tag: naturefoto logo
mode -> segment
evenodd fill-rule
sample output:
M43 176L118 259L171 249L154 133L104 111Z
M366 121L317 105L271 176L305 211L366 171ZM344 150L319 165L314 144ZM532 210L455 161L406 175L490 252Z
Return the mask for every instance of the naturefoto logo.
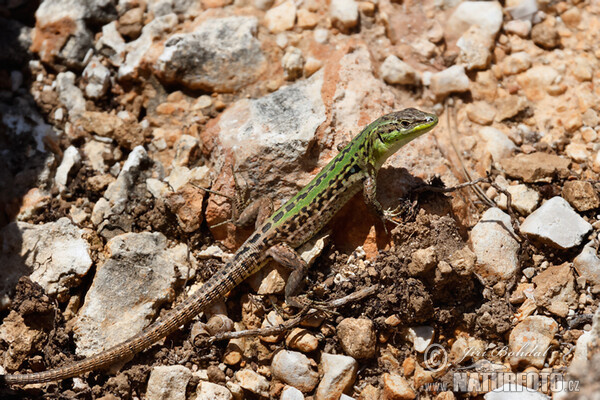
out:
M505 365L491 362L482 358L486 356L495 358L502 357L545 357L550 349L541 349L534 346L525 346L518 351L511 351L506 347L499 347L485 351L470 349L466 349L460 360L450 363L448 353L441 344L431 344L424 353L424 367L439 378L451 374L452 378L452 388L448 388L448 379L444 379L444 382L435 382L428 385L428 389L435 392L450 390L457 392L476 394L482 394L494 391L519 392L536 391L545 393L566 391L570 392L579 391L579 381L568 380L563 370L544 370L536 372L513 372ZM479 358L480 360L468 366L459 366L461 362L469 358Z

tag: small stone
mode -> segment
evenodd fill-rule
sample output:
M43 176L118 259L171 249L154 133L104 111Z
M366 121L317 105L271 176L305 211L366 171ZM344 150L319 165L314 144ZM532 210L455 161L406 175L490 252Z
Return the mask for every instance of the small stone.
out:
M502 62L502 71L505 76L518 74L525 71L531 67L532 63L531 56L526 52L522 51L522 52L513 53L505 58Z
M317 349L319 344L318 339L307 330L302 328L294 328L288 335L286 339L286 345L290 347L298 350L305 353L309 353Z
M509 357L509 361L513 368L530 365L540 369L544 367L544 363L548 348L555 335L558 330L558 325L554 319L543 316L529 316L521 322L511 331L509 339L510 350L517 355Z
M231 392L225 387L214 383L205 381L201 381L198 385L196 392L196 400L233 400L233 396Z
M515 145L501 130L489 126L485 126L478 131L478 135L483 139L486 153L490 154L495 162L497 162L510 156L516 149Z
M566 25L572 28L576 28L579 24L581 21L581 11L576 7L569 7L565 12L561 14L561 18Z
M416 398L416 393L410 386L407 380L401 376L394 373L387 373L387 372L383 374L382 382L383 380L383 393L385 399L394 400L411 400Z
M308 57L304 65L304 73L306 77L310 77L311 76L316 72L323 66L323 62L320 60L316 58L312 57Z
M574 62L572 65L572 72L576 79L582 82L591 81L594 75L594 67L591 61L584 57L580 56L575 58Z
M134 39L138 38L142 30L143 26L143 22L144 10L140 7L136 7L128 10L119 17L117 30L120 34L130 39Z
M329 30L322 28L318 28L314 30L313 36L314 38L317 43L323 44L327 42L329 34Z
M415 350L419 353L424 353L433 340L435 333L434 327L429 326L420 326L408 328L408 335L414 346Z
M583 163L589 159L589 154L586 145L581 143L571 143L565 147L565 153L574 161L579 163Z
M317 388L315 396L315 400L338 400L342 394L353 385L356 378L356 374L358 369L358 364L354 358L346 356L322 353L321 358L321 362L319 369L322 374L322 378Z
M299 9L297 12L297 23L300 28L305 29L311 29L315 27L318 23L319 19L318 15L312 12L305 9Z
M562 195L577 211L583 212L600 207L600 200L598 195L592 184L586 181L568 181L563 184Z
M173 366L159 366L153 368L149 378L146 393L147 400L186 400L186 388L193 373L188 368L178 365Z
M566 249L579 245L587 233L592 229L591 225L578 215L562 197L556 196L547 201L540 207L526 218L522 224L520 229L522 233L533 239L537 239L555 248Z
M464 65L467 70L480 69L485 69L489 65L491 58L491 54L490 50L493 43L490 37L486 36L485 31L477 25L475 25L470 27L468 31L463 34L459 39L456 44L460 51L457 61L457 63Z
M289 46L286 50L286 52L282 58L282 66L284 70L285 76L287 80L293 80L297 79L302 76L304 60L301 50L293 46Z
M516 116L521 112L525 110L529 105L526 99L520 96L513 95L501 98L497 100L497 109L496 120L499 122L512 118Z
M519 244L516 240L510 217L498 208L490 208L482 215L481 219L471 231L471 241L473 246L473 250L477 258L475 270L486 282L493 284L499 281L509 281L515 277L519 264L518 258Z
M579 129L583 124L582 117L580 112L576 110L571 110L563 115L560 120L564 127L567 132L573 132ZM573 143L569 144L572 145Z
M413 51L420 56L425 59L430 59L435 56L436 51L437 47L432 43L424 38L416 38L411 44Z
M496 109L484 101L476 101L476 102L468 104L466 110L467 116L471 121L481 125L490 125L494 120L496 113Z
M262 323L261 328L269 328L282 325L284 322L282 317L277 311L273 310L267 314ZM276 343L280 341L284 333L279 333L281 334L277 334L266 336L260 336L261 340L268 343Z
M269 383L265 377L248 368L236 371L235 376L241 387L255 394L268 398L269 387Z
M537 191L523 184L519 184L517 185L510 185L505 188L511 196L511 205L520 213L524 215L529 215L538 206L541 197ZM507 196L501 193L498 203L499 208L507 209Z
M465 73L465 68L462 66L454 65L433 75L432 74L430 86L433 93L437 96L444 97L454 92L464 92L469 90L469 79Z
M491 1L487 2L481 1L466 1L459 4L448 20L446 26L446 34L447 38L458 38L472 26L475 25L480 26L484 34L489 40L494 40L502 25L503 18L502 7L497 1Z
M75 147L71 145L67 148L63 154L63 159L60 164L56 171L55 179L55 183L60 192L62 192L66 189L68 182L68 177L72 169L81 162L81 157L78 151Z
M419 83L419 78L416 71L408 64L393 55L389 55L382 64L380 70L380 74L386 83L392 84L409 85L415 85Z
M224 7L233 3L233 0L202 0L202 5L206 8L220 8Z
M582 121L585 126L592 127L596 127L600 122L600 118L599 118L597 113L594 109L590 108L583 113L582 117Z
M532 28L531 21L527 20L512 20L504 23L504 28L505 32L515 34L523 38L527 38L529 35Z
M343 348L345 353L356 359L364 359L373 357L376 352L376 340L373 322L367 319L346 318L337 325L337 335Z
M358 20L359 16L358 9L358 3L354 0L332 0L329 7L329 13L332 19L334 26L344 33L348 33L358 25Z
M415 276L419 275L424 274L432 270L437 264L437 259L436 250L434 246L430 246L429 248L423 249L418 249L414 252L412 256L412 260L408 267L409 272L411 276Z
M533 26L531 33L532 39L535 44L543 48L548 50L552 49L556 47L560 44L560 37L558 32L555 27L553 27L545 23L541 23Z
M548 65L537 65L525 71L517 76L517 82L523 90L527 98L531 101L538 101L546 97L548 92L555 90L551 88L558 85L556 85L561 74L554 68Z
M276 353L271 364L271 369L274 377L306 393L311 392L316 386L319 381L319 374L313 370L311 360L301 353L287 350L283 350Z
M293 28L296 16L296 11L297 11L295 3L291 0L286 0L286 1L275 7L268 10L265 15L265 26L273 33L279 33Z
M584 277L586 281L593 285L600 285L600 259L595 248L590 243L585 246L581 253L573 260L573 266L581 277Z
M110 85L110 71L101 62L99 58L95 57L87 64L82 75L86 82L85 89L85 93L88 98L95 99L99 99L107 93Z
M569 160L550 154L538 152L527 154L520 154L513 157L501 160L501 164L507 175L513 178L522 180L529 183L540 182L550 182L555 178L566 178L569 174L568 168L570 164Z
M366 15L371 17L374 16L376 9L376 5L373 3L369 1L361 1L359 4L359 9L362 14Z
M59 99L66 108L70 117L79 116L86 110L85 99L82 92L75 83L76 77L74 73L70 71L60 73L56 76L57 90L59 95Z
M574 305L576 296L574 289L574 278L568 262L561 265L551 266L534 277L532 281L535 285L533 296L538 307L544 307L550 312L560 317L564 318L568 315L569 307Z
M291 386L288 386L283 390L281 395L280 400L305 400L304 396L301 391Z

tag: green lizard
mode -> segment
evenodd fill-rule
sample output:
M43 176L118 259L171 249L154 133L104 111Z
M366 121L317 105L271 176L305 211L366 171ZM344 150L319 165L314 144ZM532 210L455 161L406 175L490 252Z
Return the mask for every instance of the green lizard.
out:
M92 370L104 368L118 361L126 360L189 322L210 304L225 297L229 291L263 267L267 260L271 258L292 270L285 291L286 302L299 306L293 297L306 271L307 265L294 250L317 233L348 200L362 189L365 200L382 219L392 219L393 212L384 209L376 199L376 174L384 161L406 143L431 130L439 121L435 115L410 108L398 112L394 112L381 117L367 126L335 157L322 169L308 185L276 211L258 227L220 271L215 274L197 291L172 310L162 319L153 323L142 332L124 342L93 356L53 370L28 374L0 375L0 383L11 384L24 384L54 381L76 376Z

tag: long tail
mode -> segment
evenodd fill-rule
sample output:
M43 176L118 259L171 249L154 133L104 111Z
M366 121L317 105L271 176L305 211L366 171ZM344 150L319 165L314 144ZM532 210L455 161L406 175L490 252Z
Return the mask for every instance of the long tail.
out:
M42 372L26 374L0 375L0 385L41 383L60 380L79 375L97 369L106 367L118 361L133 357L137 353L149 347L155 342L177 330L180 326L188 323L206 307L217 299L221 298L237 284L228 279L226 271L228 267L218 272L196 292L169 312L164 319L155 322L137 335L121 343L98 354L62 367Z

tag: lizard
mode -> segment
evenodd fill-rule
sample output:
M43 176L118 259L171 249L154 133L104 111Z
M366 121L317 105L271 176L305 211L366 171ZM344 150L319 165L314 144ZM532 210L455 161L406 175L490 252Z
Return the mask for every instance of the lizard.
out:
M393 220L394 211L384 209L376 198L376 175L385 160L408 142L433 129L438 122L438 116L409 108L382 116L368 125L354 138L302 189L279 208L256 229L225 264L196 291L167 313L163 318L156 321L138 334L123 342L90 357L47 371L22 374L0 375L0 384L9 385L51 382L73 377L94 370L106 368L119 361L125 361L186 324L212 303L225 298L230 291L265 265L270 258L291 270L285 289L286 303L296 307L300 305L293 297L303 279L307 266L295 250L310 239L326 225L334 215L349 199L362 190L366 202L382 220Z

